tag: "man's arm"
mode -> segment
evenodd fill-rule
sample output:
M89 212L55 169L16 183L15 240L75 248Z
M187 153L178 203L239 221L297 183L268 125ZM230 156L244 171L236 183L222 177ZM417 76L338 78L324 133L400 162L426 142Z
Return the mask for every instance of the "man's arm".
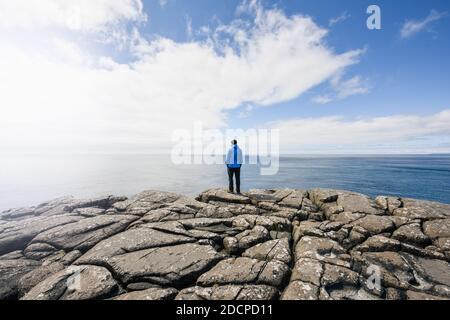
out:
M239 147L238 158L238 164L242 165L244 163L243 160L243 154L241 149Z
M231 162L232 154L232 150L228 150L227 155L225 160L225 164L231 164L232 160Z

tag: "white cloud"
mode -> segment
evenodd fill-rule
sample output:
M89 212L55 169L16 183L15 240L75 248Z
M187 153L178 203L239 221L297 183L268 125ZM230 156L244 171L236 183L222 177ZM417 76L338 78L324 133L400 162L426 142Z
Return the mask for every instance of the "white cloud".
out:
M248 118L251 114L254 109L254 106L252 105L246 105L243 109L239 114L239 118L244 119L244 118Z
M91 32L103 31L119 24L131 21L140 21L146 19L141 0L2 0L0 3L0 28L16 28L29 29L53 27L62 28L66 28L73 31L87 31Z
M262 8L259 0L243 0L237 7L235 11L236 15L239 16L243 14L252 14L255 12L262 11Z
M314 103L321 104L326 104L332 102L333 100L330 96L326 95L320 95L312 98L312 100Z
M412 115L397 115L382 117L355 119L347 119L341 116L336 116L313 118L305 118L274 122L269 124L270 127L280 129L280 135L283 151L289 153L306 153L310 152L327 153L339 152L356 153L366 150L373 152L379 152L385 149L395 153L409 152L410 142L417 146L428 139L435 137L443 137L450 142L450 108L438 113L424 116ZM425 144L419 152L429 152L433 146ZM448 146L444 151L449 152ZM397 149L390 149L393 145Z
M400 33L402 38L408 38L422 31L427 29L432 22L439 20L445 16L446 16L446 12L439 12L435 10L432 10L428 16L425 19L421 20L409 20L405 22L401 29Z
M336 78L332 81L332 85L337 93L337 99L343 99L350 96L357 95L366 94L369 92L369 88L367 82L360 77L362 76L355 76L351 78L342 81L340 77Z
M51 54L53 54L58 57L59 57L60 61L70 65L83 65L88 66L94 64L93 57L92 57L81 49L77 44L71 41L59 38L55 38L49 43L51 43L53 51Z
M370 92L370 88L367 80L364 79L360 76L355 76L351 78L344 80L342 79L342 75L339 74L332 78L330 82L333 93L326 95L320 95L312 98L312 102L319 104L324 104L332 102L332 101L344 99L351 96L358 95L366 94Z
M168 0L159 0L159 4L161 8L165 8L168 3Z
M337 54L325 44L326 31L315 24L311 18L299 15L288 17L280 9L266 10L257 3L252 1L253 20L238 20L211 30L207 40L181 43L162 37L147 41L135 31L133 35L136 60L128 63L114 61L111 57L99 55L89 51L82 41L57 38L51 33L38 39L45 48L37 50L26 43L7 41L0 43L0 105L2 115L0 119L0 143L2 151L9 150L26 151L61 148L123 151L127 149L152 151L156 148L170 148L173 129L191 128L194 121L202 121L206 128L226 127L226 111L247 104L267 106L295 98L311 88L332 78L351 65L357 63L361 49ZM68 2L60 8L55 1L46 1L44 7L37 10L37 0L25 12L10 11L8 26L18 28L40 26L51 23L68 29L89 32L97 29L103 32L108 24L125 19L129 22L135 21L142 13L137 1L97 1L90 13L75 23L68 22L73 15ZM88 7L91 1L77 2ZM50 18L50 22L45 22L44 16ZM117 10L123 7L129 10Z
M331 27L337 24L345 21L351 17L351 15L346 11L345 10L342 14L329 20L329 26Z
M186 33L189 39L190 38L193 36L192 18L188 15L186 15Z

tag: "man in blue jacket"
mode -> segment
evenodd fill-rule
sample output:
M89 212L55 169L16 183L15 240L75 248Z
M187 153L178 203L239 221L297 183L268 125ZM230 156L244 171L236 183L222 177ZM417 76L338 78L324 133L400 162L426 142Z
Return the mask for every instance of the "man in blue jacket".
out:
M227 166L229 179L229 193L233 193L234 188L233 177L234 175L236 179L236 190L239 195L240 193L240 172L243 162L242 151L237 144L237 140L234 140L231 142L232 146L228 151L225 162Z

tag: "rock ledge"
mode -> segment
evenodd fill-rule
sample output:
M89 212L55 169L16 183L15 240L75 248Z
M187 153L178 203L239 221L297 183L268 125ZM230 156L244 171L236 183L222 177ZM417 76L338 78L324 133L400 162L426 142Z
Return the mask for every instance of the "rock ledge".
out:
M118 300L262 300L353 299L357 300L400 299L450 299L450 205L433 202L382 196L373 199L364 195L348 191L324 189L302 190L252 190L240 196L218 189L204 191L195 199L172 193L147 190L130 199L112 196L85 200L61 198L34 207L8 210L0 214L0 299L55 300L111 299Z

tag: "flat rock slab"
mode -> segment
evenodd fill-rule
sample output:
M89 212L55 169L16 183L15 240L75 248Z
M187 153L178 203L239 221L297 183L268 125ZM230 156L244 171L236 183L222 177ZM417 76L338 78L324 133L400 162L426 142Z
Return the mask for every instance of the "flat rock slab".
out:
M431 243L430 237L423 232L420 223L411 223L409 224L400 226L393 234L392 237L393 238L406 243L416 244L420 246L425 245ZM450 220L448 223L450 224Z
M381 214L382 212L381 208L377 208L375 201L364 195L349 193L343 193L338 195L337 202L336 202L338 206L343 207L344 211L358 213L377 214Z
M289 265L291 261L291 253L289 241L287 238L282 239L278 239L264 242L256 245L246 250L242 255L243 257L247 257L260 260L265 261L277 260Z
M229 253L232 254L236 253L241 252L257 244L265 241L269 239L269 231L265 227L261 226L255 226L253 229L244 231L244 232L238 234L234 237L229 237L225 238L223 242L225 250Z
M423 225L424 233L429 237L433 239L442 238L446 238L450 237L450 218L446 219L441 219L430 221L425 222Z
M166 206L182 198L182 196L177 194L167 192L155 191L151 190L149 191L145 191L137 195L131 199L126 200L121 202L114 203L113 208L120 212L125 212L132 215L142 216L153 210Z
M106 298L117 289L117 285L109 271L103 267L91 266L72 266L49 277L38 284L25 295L21 300L78 300L101 299Z
M18 259L14 260L0 260L0 300L10 299L17 298L18 294L18 284L21 277L39 267L41 265L38 261L23 259Z
M198 285L203 286L208 286L230 284L266 284L276 287L280 287L289 275L290 271L288 266L282 262L277 260L267 261L263 261L242 257L240 258L234 258L223 260L216 265L213 269L203 274L197 281Z
M260 202L273 202L273 203L281 201L281 200L289 195L294 191L290 189L280 190L276 190L256 189L252 189L245 193L245 195L251 199L253 204L256 204Z
M46 216L59 215L65 213L65 207L77 201L74 197L63 197L61 198L55 199L41 204L35 207L24 208L12 209L0 213L0 219L5 220L16 220L27 219L38 216Z
M395 226L392 219L388 218L390 217L381 216L368 215L352 223L352 225L361 227L372 235L388 232L395 230Z
M90 199L77 199L73 197L64 197L55 199L41 204L35 207L12 209L0 213L0 220L15 220L28 219L34 217L46 217L65 214L76 210L86 208L109 209L114 203L126 200L126 197L107 196L103 197L99 197Z
M191 283L201 274L210 268L223 258L223 255L218 253L214 248L208 245L190 244L179 245L142 250L112 257L107 263L110 268L122 282L126 283L142 281L146 281L161 285L168 286L178 287L187 283Z
M149 227L140 227L142 228L131 229L120 233L102 241L96 245L76 261L76 264L101 264L108 263L111 258L125 254L146 249L170 246L197 241L196 239L188 236L159 231Z
M450 218L450 205L443 204L435 202L418 200L412 199L401 199L403 206L397 209L393 210L393 215L407 217L411 219L417 219L428 220L441 219Z
M138 218L136 217L125 215L103 215L92 218L88 218L72 223L57 227L41 233L33 239L32 243L45 243L67 251L76 250L84 251L90 248L102 240L122 231L132 222Z
M0 254L7 253L16 250L23 250L33 238L41 233L56 227L80 221L84 218L67 214L66 214L65 215L61 215L46 217L35 217L23 220L15 221L10 221L0 226Z
M405 256L407 260L410 264L423 278L428 280L434 283L444 285L450 288L450 264L445 261L434 259L429 259L418 257L413 256L409 254Z
M279 295L279 291L273 287L265 285L224 285L226 286L203 287L198 286L184 289L180 291L175 300L275 300Z
M159 300L173 300L178 293L178 290L171 288L152 288L144 290L132 292L120 295L114 298L113 300L135 300L143 301L148 300L152 301Z
M307 282L297 281L292 281L288 286L282 295L281 300L319 300L319 287L313 284Z
M56 262L40 266L20 277L18 284L18 291L21 297L28 292L34 287L46 279L50 276L65 269L65 266L61 263Z
M206 191L199 196L198 199L199 200L203 202L207 203L211 201L215 201L227 203L247 204L251 204L251 199L247 196L230 193L225 190L221 189L212 189L207 191Z

